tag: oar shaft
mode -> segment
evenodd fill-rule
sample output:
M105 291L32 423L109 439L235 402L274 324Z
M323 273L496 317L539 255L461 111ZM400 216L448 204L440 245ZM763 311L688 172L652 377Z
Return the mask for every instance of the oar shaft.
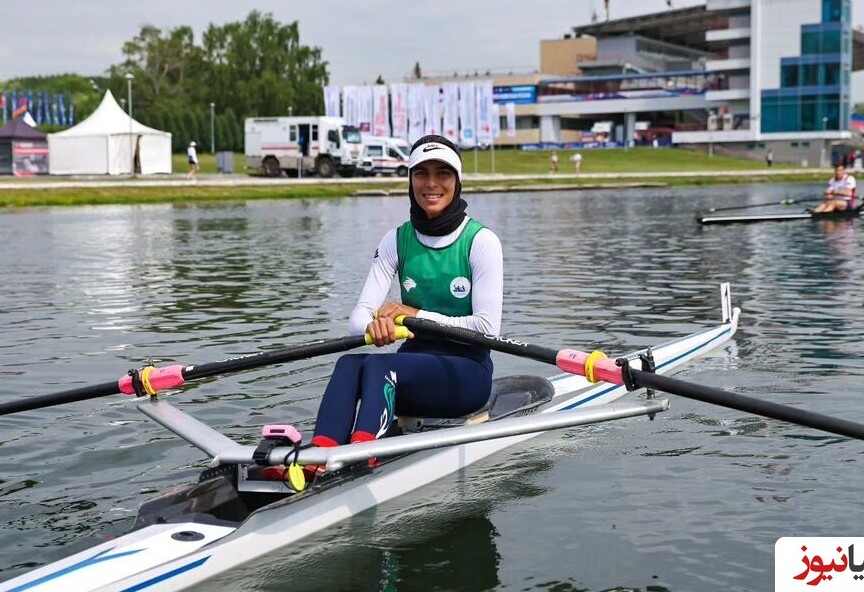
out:
M171 388L178 388L188 381L260 367L346 351L372 343L371 338L367 335L357 335L317 341L276 350L264 352L217 362L184 366L177 365L157 368L144 368L139 373L139 380L152 389L150 393ZM0 403L0 415L15 413L122 393L135 394L132 377L126 374L117 381L77 388L52 394L44 395ZM397 338L406 339L408 331L400 326L397 330Z
M0 403L0 415L3 415L38 409L55 405L82 401L111 395L119 393L118 383L115 381L73 389L54 394L44 395Z
M695 384L670 377L633 369L631 372L637 384L643 387L652 388L683 397L795 424L843 436L864 440L864 425L847 420L809 411L708 386Z
M712 387L691 383L630 367L629 372L636 386L656 389L668 393L795 424L843 436L864 440L864 425L854 422L751 397ZM593 373L593 378L620 385L625 383L622 367L609 358L592 358L592 354L575 350L565 349L558 351L496 336L487 335L465 329L450 327L423 319L405 318L402 323L416 333L434 335L463 343L483 346L493 350L525 357L555 365L563 371L584 376Z
M555 365L558 351L550 348L530 344L517 340L495 335L490 335L467 329L444 325L424 319L406 317L397 319L397 323L401 324L411 330L439 336L455 342L484 347L497 351L531 359L538 361Z
M805 203L816 201L816 199L806 199L802 200L790 199L781 199L783 200L764 203L739 206L733 206L717 208L709 208L709 213L724 211L745 209L783 205L789 205Z
M259 353L218 362L208 363L185 367L183 371L183 377L186 381L209 377L225 373L231 373L276 364L289 362L353 349L367 344L365 335L357 335L318 341L287 348Z

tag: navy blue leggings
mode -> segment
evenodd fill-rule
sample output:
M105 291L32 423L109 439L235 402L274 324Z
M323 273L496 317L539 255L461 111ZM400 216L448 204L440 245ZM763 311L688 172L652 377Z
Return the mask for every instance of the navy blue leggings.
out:
M315 429L315 436L325 436L340 444L348 443L352 433L363 432L379 438L387 431L395 416L455 418L474 412L484 406L490 397L492 377L492 363L488 358L482 362L463 356L408 352L352 354L342 356L337 362L322 399Z

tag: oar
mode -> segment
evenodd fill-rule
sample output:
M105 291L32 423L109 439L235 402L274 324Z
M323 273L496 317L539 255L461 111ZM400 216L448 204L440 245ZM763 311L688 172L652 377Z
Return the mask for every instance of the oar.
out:
M835 434L864 440L864 424L854 422L751 397L712 387L697 384L632 368L622 363L607 358L600 352L588 353L570 349L556 350L498 336L488 335L466 329L448 326L424 319L405 318L396 320L417 334L442 337L457 342L474 345L555 365L565 372L584 376L593 382L599 380L635 388L645 387L708 403L791 423Z
M217 362L186 366L178 365L159 367L148 366L140 370L135 370L115 381L7 402L0 403L0 415L8 414L118 394L154 394L162 390L178 388L188 381L270 365L282 363L350 350L373 343L370 335L357 335L310 342L276 350L263 352ZM400 326L397 330L397 338L405 339L409 330Z
M709 208L708 213L723 211L744 209L783 205L788 205L810 203L821 200L815 199L806 199L802 200L790 199L781 199L783 200L764 203L741 206L733 206L717 208Z

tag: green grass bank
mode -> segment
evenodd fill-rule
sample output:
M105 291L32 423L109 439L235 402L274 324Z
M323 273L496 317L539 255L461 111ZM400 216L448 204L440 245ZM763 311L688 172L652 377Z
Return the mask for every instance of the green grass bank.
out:
M581 172L577 176L569 159L572 151L558 150L559 173L550 172L550 151L485 150L463 152L464 186L470 190L517 190L521 187L611 187L645 183L673 185L696 185L763 182L824 182L831 173L825 170L782 166L768 170L763 162L722 156L681 149L634 148L609 150L583 150ZM0 178L0 207L18 207L60 205L167 203L203 202L256 199L339 198L361 192L384 192L405 190L406 179L359 178L298 184L287 178L268 180L246 174L242 154L235 154L234 176L217 175L216 158L202 153L198 181L185 180L188 167L184 155L174 155L174 174L169 176L124 178L109 177L87 178L44 177L26 179Z

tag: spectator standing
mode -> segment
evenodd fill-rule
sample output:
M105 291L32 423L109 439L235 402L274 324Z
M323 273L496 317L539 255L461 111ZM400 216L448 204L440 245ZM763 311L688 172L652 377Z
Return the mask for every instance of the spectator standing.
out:
M581 169L582 155L577 151L571 156L571 160L573 163L575 173L580 173Z
M187 178L195 179L199 168L199 162L197 152L197 145L195 141L191 141L187 149L187 154L189 167L189 171L187 174Z
M765 159L767 167L770 168L773 166L774 156L773 150L769 149L767 153L766 154Z
M559 171L559 161L557 151L553 151L550 160L550 172L555 173Z

